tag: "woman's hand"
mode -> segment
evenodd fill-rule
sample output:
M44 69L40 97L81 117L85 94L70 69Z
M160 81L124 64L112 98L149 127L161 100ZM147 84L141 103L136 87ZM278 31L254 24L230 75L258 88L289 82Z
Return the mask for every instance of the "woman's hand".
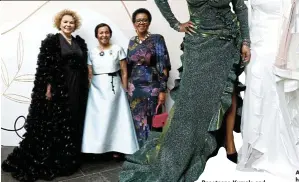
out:
M158 105L163 104L165 104L166 97L166 93L164 92L160 92L158 98Z
M47 86L47 91L45 95L47 100L51 100L52 96L51 91L51 86L49 83Z
M122 86L125 92L128 92L128 88L127 84L123 83L122 82Z
M251 58L251 51L249 47L250 46L244 45L242 45L241 53L242 55L242 60L245 62L249 62Z
M188 21L188 22L180 24L179 27L179 32L185 32L189 34L190 35L192 35L192 33L197 33L193 30L194 28L194 23L190 21Z

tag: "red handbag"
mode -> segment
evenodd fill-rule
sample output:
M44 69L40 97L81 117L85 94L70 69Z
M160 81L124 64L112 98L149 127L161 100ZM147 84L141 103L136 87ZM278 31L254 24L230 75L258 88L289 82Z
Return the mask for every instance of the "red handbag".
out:
M164 112L160 114L158 114L158 108L159 108L161 104L158 104L156 108L156 112L154 116L153 115L152 123L152 127L156 128L160 128L164 126L165 126L166 122L167 122L168 114L167 112ZM163 104L165 110L166 110L165 107L166 108L164 104Z

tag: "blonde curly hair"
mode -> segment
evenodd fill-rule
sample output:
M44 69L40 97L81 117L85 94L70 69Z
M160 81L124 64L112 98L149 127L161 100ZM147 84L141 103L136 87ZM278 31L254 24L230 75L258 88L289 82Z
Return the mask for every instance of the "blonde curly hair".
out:
M81 19L79 15L74 11L67 9L65 9L61 11L56 14L54 18L54 27L55 27L59 30L60 30L60 26L62 18L66 15L72 16L74 20L75 24L75 29L73 30L76 30L80 28L81 24Z

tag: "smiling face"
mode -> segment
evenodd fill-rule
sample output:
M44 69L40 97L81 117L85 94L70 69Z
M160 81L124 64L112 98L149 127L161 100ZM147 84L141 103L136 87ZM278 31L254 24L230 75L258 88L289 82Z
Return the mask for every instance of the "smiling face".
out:
M69 15L64 15L61 20L60 26L60 30L65 34L68 35L72 33L73 31L74 33L75 27L75 21L73 17Z
M108 27L107 26L103 26L103 27L98 28L97 38L100 44L104 45L108 45L111 37L111 33Z
M146 33L148 31L150 23L147 14L143 13L138 13L140 14L137 14L135 19L134 26L137 31L138 32L142 34Z

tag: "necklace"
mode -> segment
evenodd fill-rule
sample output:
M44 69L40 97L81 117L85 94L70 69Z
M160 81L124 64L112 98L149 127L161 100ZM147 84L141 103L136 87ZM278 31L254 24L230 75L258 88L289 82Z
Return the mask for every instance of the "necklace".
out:
M68 38L68 37L64 35L64 36L67 41L71 41L72 39L72 37Z
M140 40L138 34L136 37L136 41L140 44L150 36L150 32L148 32L144 38L144 40Z
M72 35L69 39L64 33L61 33L66 40L70 43L71 43L72 39Z
M65 37L68 42L71 42L72 40L72 38L67 38Z
M98 47L100 51L99 55L102 56L104 56L105 55L104 48L101 48L101 46L98 46ZM110 45L106 46L109 47L110 47ZM111 53L110 52L110 54L111 54Z

